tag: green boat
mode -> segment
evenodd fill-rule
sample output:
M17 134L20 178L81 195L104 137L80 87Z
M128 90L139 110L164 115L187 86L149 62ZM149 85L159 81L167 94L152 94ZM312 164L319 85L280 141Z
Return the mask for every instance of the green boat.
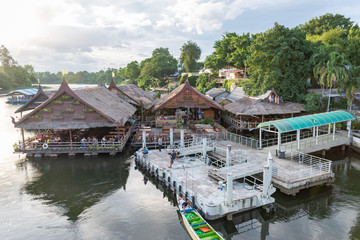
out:
M223 238L207 223L195 209L187 209L184 211L179 208L185 228L193 240L223 240Z

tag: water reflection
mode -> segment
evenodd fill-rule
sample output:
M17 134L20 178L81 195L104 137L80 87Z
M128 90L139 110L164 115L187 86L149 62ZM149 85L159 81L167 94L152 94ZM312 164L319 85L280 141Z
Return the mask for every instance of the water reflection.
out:
M22 164L28 164L38 172L38 176L24 186L23 189L26 193L32 195L37 199L45 200L46 204L61 206L64 210L64 214L71 220L77 220L80 214L85 210L89 208L98 202L103 198L116 190L121 189L126 190L126 183L129 176L129 169L131 162L130 160L125 160L126 156L119 158L102 157L96 158L81 158L71 159L67 158L51 159L50 158L30 160Z

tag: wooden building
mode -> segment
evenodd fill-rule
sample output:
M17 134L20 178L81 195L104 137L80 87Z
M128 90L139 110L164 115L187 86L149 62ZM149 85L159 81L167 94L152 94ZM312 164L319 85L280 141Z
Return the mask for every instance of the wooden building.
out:
M250 130L255 128L260 123L274 120L287 118L296 116L305 111L303 104L296 103L290 102L284 102L281 97L277 95L273 88L273 90L269 91L267 95L257 98L244 97L232 103L230 103L224 106L225 111L224 121L231 127L236 130Z
M35 109L36 107L40 105L47 100L50 96L54 94L54 92L44 92L40 84L39 85L39 86L36 94L28 101L18 109L14 112L16 113L20 113L22 118L22 112Z
M122 99L116 94L103 87L95 87L72 90L63 78L62 83L57 92L32 111L23 117L17 122L13 119L14 126L22 129L22 143L18 151L34 153L49 153L53 154L66 153L109 152L116 152L121 151L130 136L131 130L131 125L128 121L136 111L136 108ZM38 136L25 141L24 136L24 130L38 130ZM106 141L101 142L102 137L106 137Z
M190 85L188 81L187 81L175 89L169 94L163 96L157 100L154 106L152 111L156 113L156 125L161 127L162 126L173 126L176 122L176 111L181 111L185 113L186 117L186 121L200 120L205 118L209 118L219 120L221 111L223 108L222 106L211 99L202 94Z

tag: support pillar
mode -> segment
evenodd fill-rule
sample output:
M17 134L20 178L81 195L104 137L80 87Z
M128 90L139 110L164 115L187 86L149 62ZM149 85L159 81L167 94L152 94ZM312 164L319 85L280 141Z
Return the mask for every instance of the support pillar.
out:
M226 165L227 167L231 166L231 145L227 145L226 156Z
M226 204L227 206L231 206L232 205L233 191L233 179L232 174L228 173L227 175L227 179L226 194Z
M267 198L268 197L269 189L271 184L272 178L272 173L273 159L271 154L269 150L267 162L268 163L264 166L263 171L263 192L262 196Z
M207 152L207 138L203 138L203 159L206 160Z
M300 129L298 129L297 132L297 148L299 151L300 147Z
M336 123L333 123L333 141L335 141L335 137L336 127Z
M72 150L73 145L72 144L72 133L71 129L69 129L70 142L70 146Z
M282 133L278 132L278 147L277 145L278 154L278 156L280 152L281 140L281 134Z
M347 123L348 136L349 140L351 136L351 120L348 120Z
M172 148L174 145L173 132L173 128L170 128L170 147Z
M146 147L146 133L143 129L142 134L142 148L145 149Z
M24 133L24 129L21 129L22 141L22 149L25 149L25 142Z
M318 125L316 128L316 145L318 145Z
M316 133L316 127L313 127L313 136L315 139Z
M184 132L183 128L180 132L180 148L183 148L184 146Z
M331 132L331 124L329 124L328 127L328 133L330 136Z
M259 133L259 149L262 149L262 129L260 126Z

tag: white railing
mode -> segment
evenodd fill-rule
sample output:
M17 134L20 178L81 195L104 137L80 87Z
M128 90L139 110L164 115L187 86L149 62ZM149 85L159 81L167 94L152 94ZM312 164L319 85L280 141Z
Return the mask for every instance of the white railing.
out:
M323 158L318 157L303 153L297 152L292 152L287 155L287 159L292 160L290 161L295 161L301 165L298 169L294 169L290 170L280 166L273 168L273 177L274 177L283 181L288 182L300 181L314 176L323 174L327 174L331 173L331 166L332 162Z
M245 154L237 152L231 152L231 162L233 165L238 164L243 164L253 160L255 158L250 154ZM214 150L215 153L220 155L225 158L226 158L226 155L227 149L223 147L215 147Z

